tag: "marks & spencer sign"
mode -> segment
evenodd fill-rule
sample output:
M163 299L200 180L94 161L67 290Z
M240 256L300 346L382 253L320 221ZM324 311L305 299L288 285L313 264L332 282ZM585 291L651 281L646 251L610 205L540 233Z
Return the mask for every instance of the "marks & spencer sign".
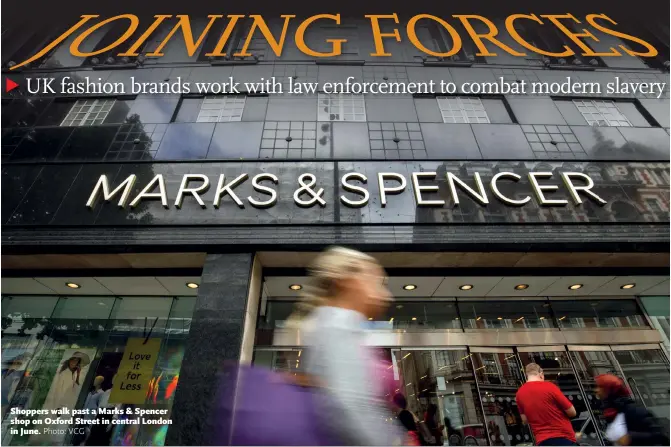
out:
M196 203L203 209L211 208L219 209L226 200L241 208L251 207L259 209L272 208L281 199L280 194L289 189L288 193L296 206L304 208L329 207L329 201L334 199L347 208L358 208L370 206L374 195L381 208L386 208L398 195L412 194L417 207L455 207L468 200L486 208L493 200L511 207L522 207L534 201L539 206L555 206L580 205L587 201L602 206L608 202L594 191L595 183L588 173L567 171L530 171L525 175L505 170L483 174L477 171L467 176L452 172L424 171L405 172L379 171L372 177L366 172L349 171L338 176L337 197L328 198L324 184L332 184L335 178L321 178L311 171L297 172L296 176L279 175L271 170L255 174L242 170L234 175L220 174L188 173L168 178L173 187L168 187L166 174L158 173L145 182L140 181L137 174L131 173L114 183L105 175L100 175L85 205L91 209L100 201L115 203L119 208L135 208L148 201L158 201L165 208L181 209L188 200ZM251 190L243 191L245 185L251 186Z

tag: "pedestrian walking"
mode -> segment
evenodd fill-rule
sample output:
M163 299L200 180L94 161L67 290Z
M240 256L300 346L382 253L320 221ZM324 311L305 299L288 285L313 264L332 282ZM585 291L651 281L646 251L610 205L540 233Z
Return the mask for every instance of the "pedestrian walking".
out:
M622 379L611 374L604 374L596 377L596 396L603 401L603 414L608 424L605 435L607 439L617 445L632 446L670 446L668 437L663 431L656 417L647 409L633 400L630 392Z
M517 406L523 423L529 425L539 446L567 446L576 445L576 437L570 419L576 416L576 411L572 404L555 384L545 381L543 370L537 363L530 363L526 367L527 382L521 386L516 395Z

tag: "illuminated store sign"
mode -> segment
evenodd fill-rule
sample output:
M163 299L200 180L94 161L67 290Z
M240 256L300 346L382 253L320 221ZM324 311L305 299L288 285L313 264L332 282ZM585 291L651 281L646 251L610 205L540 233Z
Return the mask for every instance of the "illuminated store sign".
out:
M476 171L468 178L448 172L439 176L437 172L420 171L403 174L395 172L377 172L373 180L361 172L348 172L340 177L338 200L347 207L356 208L367 206L371 200L371 194L378 194L380 206L385 208L393 195L398 195L411 190L417 206L430 207L458 206L465 198L484 206L495 200L509 206L523 206L533 200L541 206L564 206L570 204L579 205L586 201L601 205L608 203L593 191L594 182L588 174L577 172L530 172L525 176L513 172L503 171L484 178ZM166 174L157 174L144 184L137 185L142 189L135 193L138 175L131 174L118 184L112 184L106 175L100 175L86 203L87 208L93 208L100 199L106 202L115 202L120 208L134 208L147 200L159 200L164 208L181 208L186 200L194 200L203 208L219 208L225 198L233 201L238 207L271 208L281 199L278 187L282 181L277 175L269 172L258 173L253 175L243 172L236 176L219 175L218 177L195 173L184 174L179 177L179 187L173 191L168 191L167 182L177 185L174 177ZM297 206L306 208L328 206L325 189L319 185L324 181L312 173L303 173L294 178L285 178L282 182L290 182L293 201ZM249 182L254 192L245 197L238 188ZM510 185L515 185L518 190L514 196L504 191L510 189Z

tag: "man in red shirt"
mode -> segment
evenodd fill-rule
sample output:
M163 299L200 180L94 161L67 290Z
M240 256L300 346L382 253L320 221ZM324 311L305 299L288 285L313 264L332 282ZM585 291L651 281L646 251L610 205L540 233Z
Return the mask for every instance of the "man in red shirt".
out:
M527 382L517 391L516 400L523 424L529 424L539 446L563 446L576 445L576 437L570 419L576 416L576 411L570 401L565 397L557 386L550 382L545 382L543 371L537 363L530 363L526 367Z

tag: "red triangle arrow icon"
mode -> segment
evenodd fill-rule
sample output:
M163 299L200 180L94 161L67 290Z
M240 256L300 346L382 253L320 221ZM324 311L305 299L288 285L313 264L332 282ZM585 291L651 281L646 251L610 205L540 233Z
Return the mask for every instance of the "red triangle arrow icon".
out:
M14 89L20 86L15 82L8 78L6 78L6 92L9 92Z

